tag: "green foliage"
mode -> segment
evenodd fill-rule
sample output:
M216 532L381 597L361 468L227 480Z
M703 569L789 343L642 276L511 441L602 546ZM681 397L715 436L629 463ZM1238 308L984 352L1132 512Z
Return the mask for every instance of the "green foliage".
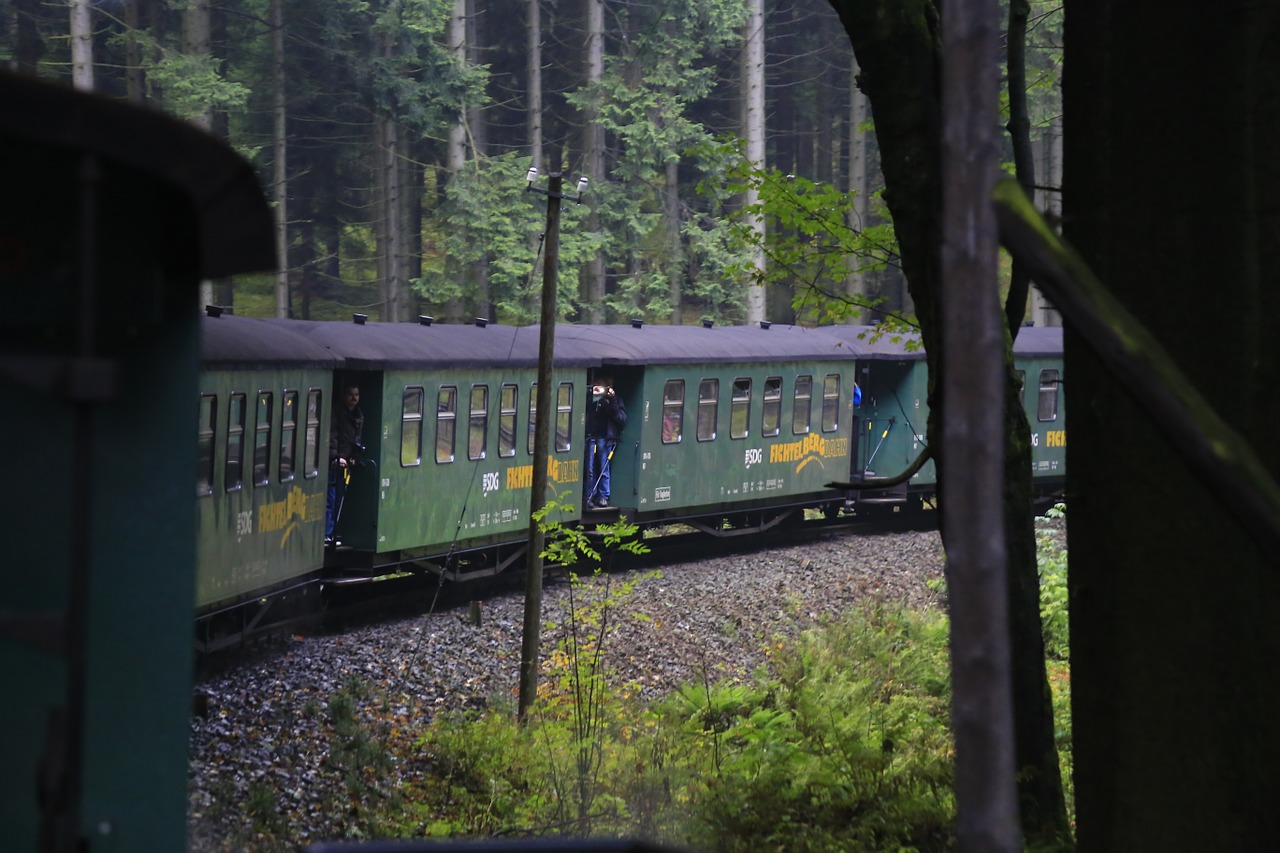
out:
M269 785L262 782L254 782L249 784L245 801L245 812L251 819L254 830L259 833L272 834L280 832L283 828L283 821L277 809L278 803L275 790Z
M586 560L598 563L602 561L602 554L593 542L593 536L599 539L600 548L607 553L617 551L640 555L648 553L649 549L638 536L639 526L627 521L627 516L621 516L617 522L597 525L589 530L581 526L564 524L554 519L572 515L575 509L574 505L552 498L532 516L546 536L542 557L553 564L567 566Z
M1066 662L1069 658L1069 597L1067 581L1068 556L1061 529L1061 521L1066 517L1066 505L1059 503L1047 512L1044 519L1038 519L1037 540L1037 560L1040 584L1040 610L1046 655L1052 659Z
M589 601L580 598L572 609L578 627L562 626L564 637L545 665L547 677L531 722L523 728L507 715L490 712L477 719L439 721L429 726L419 745L436 768L409 808L431 835L536 833L640 836L707 851L785 849L789 851L947 849L951 842L951 742L948 730L947 620L874 609L807 633L794 644L774 644L774 672L749 683L690 686L646 706L629 685L616 683L599 653L612 614L622 612L636 578L614 588L596 581Z
M333 733L329 751L331 764L342 771L348 787L355 795L371 789L367 777L389 770L392 760L383 745L383 733L371 731L357 713L357 703L369 698L368 688L359 678L349 678L343 689L331 696L328 703L329 720Z
M795 288L795 309L814 322L842 322L855 318L881 301L853 299L847 295L844 283L851 274L879 271L897 262L897 247L890 216L879 192L872 196L873 222L850 223L848 216L858 194L796 175L784 175L775 169L761 168L747 160L737 140L724 140L701 149L704 157L724 164L713 180L701 180L697 191L717 200L755 190L757 201L726 210L739 251L727 272L732 278L766 286L787 284ZM767 260L764 270L755 267L752 250L763 252ZM750 223L761 220L766 224L763 236Z
M785 849L789 851L943 849L950 846L954 799L951 789L947 620L941 616L872 610L803 634L795 647L781 647L775 657L776 677L748 688L736 684L699 693L684 690L680 696L691 735L699 736L714 768L697 794L699 824L693 846L710 851Z
M542 270L542 235L546 223L546 195L528 191L524 177L528 167L527 155L515 152L474 161L445 188L445 201L431 213L426 226L427 251L437 262L424 264L423 274L412 286L432 305L443 305L447 300L466 296L465 279L458 273L479 262L487 261L491 301L499 308L501 321L525 325L539 319ZM560 270L572 269L585 263L599 247L602 237L583 227L587 208L569 201L561 204L560 235ZM561 318L570 315L577 306L577 278L563 274L559 276L558 306ZM571 192L574 181L566 177L566 190Z
M720 276L722 266L708 260L703 253L714 245L700 238L707 223L694 212L669 180L670 167L703 173L708 166L697 154L711 138L705 126L691 117L696 104L710 95L716 81L715 56L738 42L745 9L740 3L707 2L692 4L619 6L612 26L624 35L619 52L606 57L604 75L594 84L566 94L568 102L595 120L614 142L610 146L609 181L602 181L593 205L601 225L602 247L617 284L605 303L615 315L666 322L675 306L673 298L700 303L711 317L732 317L741 310L742 293Z

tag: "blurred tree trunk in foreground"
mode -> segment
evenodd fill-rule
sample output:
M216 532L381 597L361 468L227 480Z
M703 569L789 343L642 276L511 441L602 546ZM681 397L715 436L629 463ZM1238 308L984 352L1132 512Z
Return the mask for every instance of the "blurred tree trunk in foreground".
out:
M1262 553L1187 470L1149 418L1068 328L1066 380L1072 400L1068 467L1074 750L1079 846L1081 850L1253 850L1273 847L1280 836L1280 730L1275 719L1280 683L1274 676L1280 650L1278 555ZM1113 293L1150 329L1201 393L1248 440L1273 475L1280 475L1280 448L1273 436L1280 414L1280 334L1280 208L1280 6L1232 0L1216 10L1210 28L1152 1L1070 0L1065 41L1072 68L1065 85L1064 234ZM1207 325L1207 312L1189 301L1202 295L1231 310ZM1197 133L1180 128L1188 104L1196 104Z

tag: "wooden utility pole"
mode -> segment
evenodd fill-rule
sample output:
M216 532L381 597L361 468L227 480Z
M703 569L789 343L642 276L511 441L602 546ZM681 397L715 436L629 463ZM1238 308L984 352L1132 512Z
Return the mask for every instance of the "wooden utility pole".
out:
M560 172L551 172L548 179L546 221L537 389L535 440L530 508L525 600L519 683L518 716L523 723L536 697L538 676L542 589L542 554L545 538L536 516L545 506L551 431L554 423L553 369L554 341L557 312L559 233L562 180ZM532 179L536 172L531 172L529 189L533 192Z

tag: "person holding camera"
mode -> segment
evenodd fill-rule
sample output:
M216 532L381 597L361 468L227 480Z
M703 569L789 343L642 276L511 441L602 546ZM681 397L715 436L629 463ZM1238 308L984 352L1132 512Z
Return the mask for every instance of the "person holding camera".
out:
M330 466L329 470L326 509L325 544L330 547L341 544L335 535L335 526L340 515L345 495L349 471L356 463L356 454L362 447L362 436L364 416L358 405L360 398L360 390L354 383L344 386L341 402L333 406L329 447Z
M592 388L593 395L586 418L587 449L584 505L586 509L609 509L610 489L610 463L627 419L624 404L611 386L598 385Z

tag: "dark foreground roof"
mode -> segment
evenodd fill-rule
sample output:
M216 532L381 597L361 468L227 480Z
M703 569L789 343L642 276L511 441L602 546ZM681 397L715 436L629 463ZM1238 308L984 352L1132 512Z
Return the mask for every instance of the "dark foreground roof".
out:
M200 275L211 278L275 267L272 216L250 165L223 142L192 125L153 110L17 74L0 72L0 140L55 147L70 152L93 153L107 162L162 180L186 197L197 217L200 252L196 267Z

